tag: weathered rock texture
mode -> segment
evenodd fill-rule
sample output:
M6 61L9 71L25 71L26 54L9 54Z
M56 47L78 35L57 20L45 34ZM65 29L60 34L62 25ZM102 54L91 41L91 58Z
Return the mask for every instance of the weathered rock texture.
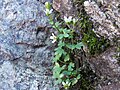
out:
M57 90L58 88L53 85L53 81L50 68L51 68L51 64L52 50L50 50L49 45L50 47L49 35L49 31L46 26L47 24L48 19L45 14L43 10L45 9L44 7L43 0L39 1L40 0L0 0L0 90ZM39 29L36 28L40 27L39 28Z
M87 13L87 15L88 13L94 23L95 30L94 30L96 33L97 34L105 37L112 41L113 40L117 38L117 39L119 38L120 40L120 6L119 8L120 4L120 1L118 0L98 0L92 1L88 0L90 1L85 1L84 3L85 9Z
M98 56L95 57L90 59L89 60L93 68L93 69L97 75L101 78L100 81L99 85L98 86L98 90L119 90L120 88L120 64L119 66L118 61L116 57L114 56L117 54L116 49L115 47L112 47L110 48L106 51ZM106 89L103 89L104 88Z
M52 5L55 10L59 12L60 12L62 18L65 16L76 16L74 15L75 13L74 14L75 10L73 7L73 3L72 0L53 0L53 4Z

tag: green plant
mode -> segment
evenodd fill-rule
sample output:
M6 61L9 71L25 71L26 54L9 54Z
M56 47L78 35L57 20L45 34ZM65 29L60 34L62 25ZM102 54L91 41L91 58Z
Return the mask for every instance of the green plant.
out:
M103 37L100 37L100 38L96 36L96 34L91 30L87 31L89 32L85 32L82 40L87 46L89 50L89 53L92 55L98 54L104 51L105 51L105 50L109 45L109 41Z
M74 18L71 16L68 17L66 16L65 15L61 22L57 21L55 23L55 21L52 16L51 12L54 10L50 9L50 3L46 2L45 4L46 10L45 12L46 14L49 18L49 22L53 28L53 29L57 30L58 34L56 36L53 32L52 34L53 35L49 38L53 40L52 43L55 43L56 41L57 46L54 51L55 51L55 52L53 60L54 67L53 68L53 76L56 80L56 84L62 84L65 89L67 89L72 86L76 84L80 78L80 68L77 68L75 61L73 57L75 50L80 50L82 46L83 48L83 44L80 40L76 40L77 33L76 35L75 28L76 24L78 21L78 19Z
M91 20L90 19L90 18L86 13L84 9L84 6L82 5L85 0L74 0L74 5L76 9L76 14L80 19L81 17L81 19L78 26L79 26L79 30L83 33L81 33L83 37L82 40L82 41L87 47L87 52L91 55L95 55L100 53L106 50L106 49L110 44L109 40L108 40L101 36L98 37L98 35L96 35L93 29L93 24Z

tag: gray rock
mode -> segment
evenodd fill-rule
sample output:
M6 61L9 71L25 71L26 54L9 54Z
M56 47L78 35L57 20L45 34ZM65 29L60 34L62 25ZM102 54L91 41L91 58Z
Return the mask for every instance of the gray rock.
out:
M52 50L49 49L50 43L48 36L49 37L50 36L46 30L46 26L48 25L48 19L45 14L44 11L44 5L42 1L36 0L0 0L0 90L56 90L59 88L53 84L54 80L52 77L52 74L50 69L52 65L51 63L51 59L53 54Z
M41 27L45 27L47 22L47 18L44 13L44 5L40 3L35 0L20 1L12 0L9 1L5 0L0 3L2 5L0 13L0 32L1 30L0 37L0 47L2 48L2 52L7 52L11 57L8 59L14 60L12 59L18 58L24 55L25 52L28 46L34 46L43 44L38 40L40 40L43 38L35 38L37 37L36 35L37 31L35 29L40 26ZM44 36L44 33L43 34Z
M2 65L0 67L0 90L58 90L58 88L56 87L52 87L54 86L52 77L50 76L45 75L42 71L41 71L40 70L36 65L29 62L24 61L20 60L22 61L19 61L15 63L11 63L11 61L6 61L2 62ZM41 70L43 69L45 72L46 70L46 68L43 68L41 65L40 69L41 67Z
M4 61L0 68L0 90L15 90L14 85L14 83L16 79L15 74L15 70L13 69L13 65L8 61Z
M117 41L119 39L120 41L120 14L119 10L120 10L118 6L119 6L120 1L118 0L96 0L96 2L94 1L85 1L84 3L85 9L87 13L87 15L88 13L94 23L95 30L93 31L97 34L101 36L105 36L104 37L109 39L110 40L114 43L113 39L114 40Z
M118 89L120 85L120 64L119 66L118 61L116 57L115 57L117 53L116 51L116 47L112 47L108 49L103 53L98 56L91 58L89 61L92 67L92 68L99 77L102 78L97 82L99 83L98 88L100 88L96 90L120 90ZM105 88L107 89L102 89ZM115 89L112 89L113 88Z

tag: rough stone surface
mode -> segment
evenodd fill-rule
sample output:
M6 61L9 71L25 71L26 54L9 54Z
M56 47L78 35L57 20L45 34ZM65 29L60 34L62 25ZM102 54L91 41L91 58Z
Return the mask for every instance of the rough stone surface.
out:
M74 10L72 0L53 0L53 4L52 5L55 10L59 12L60 12L61 16L61 17L66 16L74 16L74 13L72 12L75 12L75 8Z
M91 64L93 69L97 75L101 78L99 82L98 88L100 88L97 90L119 90L120 88L119 89L120 83L120 64L119 66L118 61L116 57L115 58L116 53L116 49L117 48L113 47L111 48L110 48L106 51L100 55L93 58L93 57L89 60ZM114 88L115 89L110 89L110 88Z
M120 10L119 6L120 2L119 0L94 0L96 1L90 0L92 1L88 0L90 1L85 1L84 3L85 9L87 13L87 15L88 13L94 23L95 30L94 30L96 33L97 34L105 37L112 41L113 40L117 38L120 39Z
M46 27L48 19L45 14L43 10L44 10L44 4L43 0L0 0L0 90L55 90L59 89L53 84L53 79L51 75L51 69L50 71L51 65L52 49L49 47L51 43L49 40L50 35L48 31L48 28Z

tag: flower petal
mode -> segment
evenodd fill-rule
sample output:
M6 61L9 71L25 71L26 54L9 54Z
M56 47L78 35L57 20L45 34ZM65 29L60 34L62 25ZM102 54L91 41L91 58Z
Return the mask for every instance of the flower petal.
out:
M52 36L50 36L50 39L54 39L54 37Z

